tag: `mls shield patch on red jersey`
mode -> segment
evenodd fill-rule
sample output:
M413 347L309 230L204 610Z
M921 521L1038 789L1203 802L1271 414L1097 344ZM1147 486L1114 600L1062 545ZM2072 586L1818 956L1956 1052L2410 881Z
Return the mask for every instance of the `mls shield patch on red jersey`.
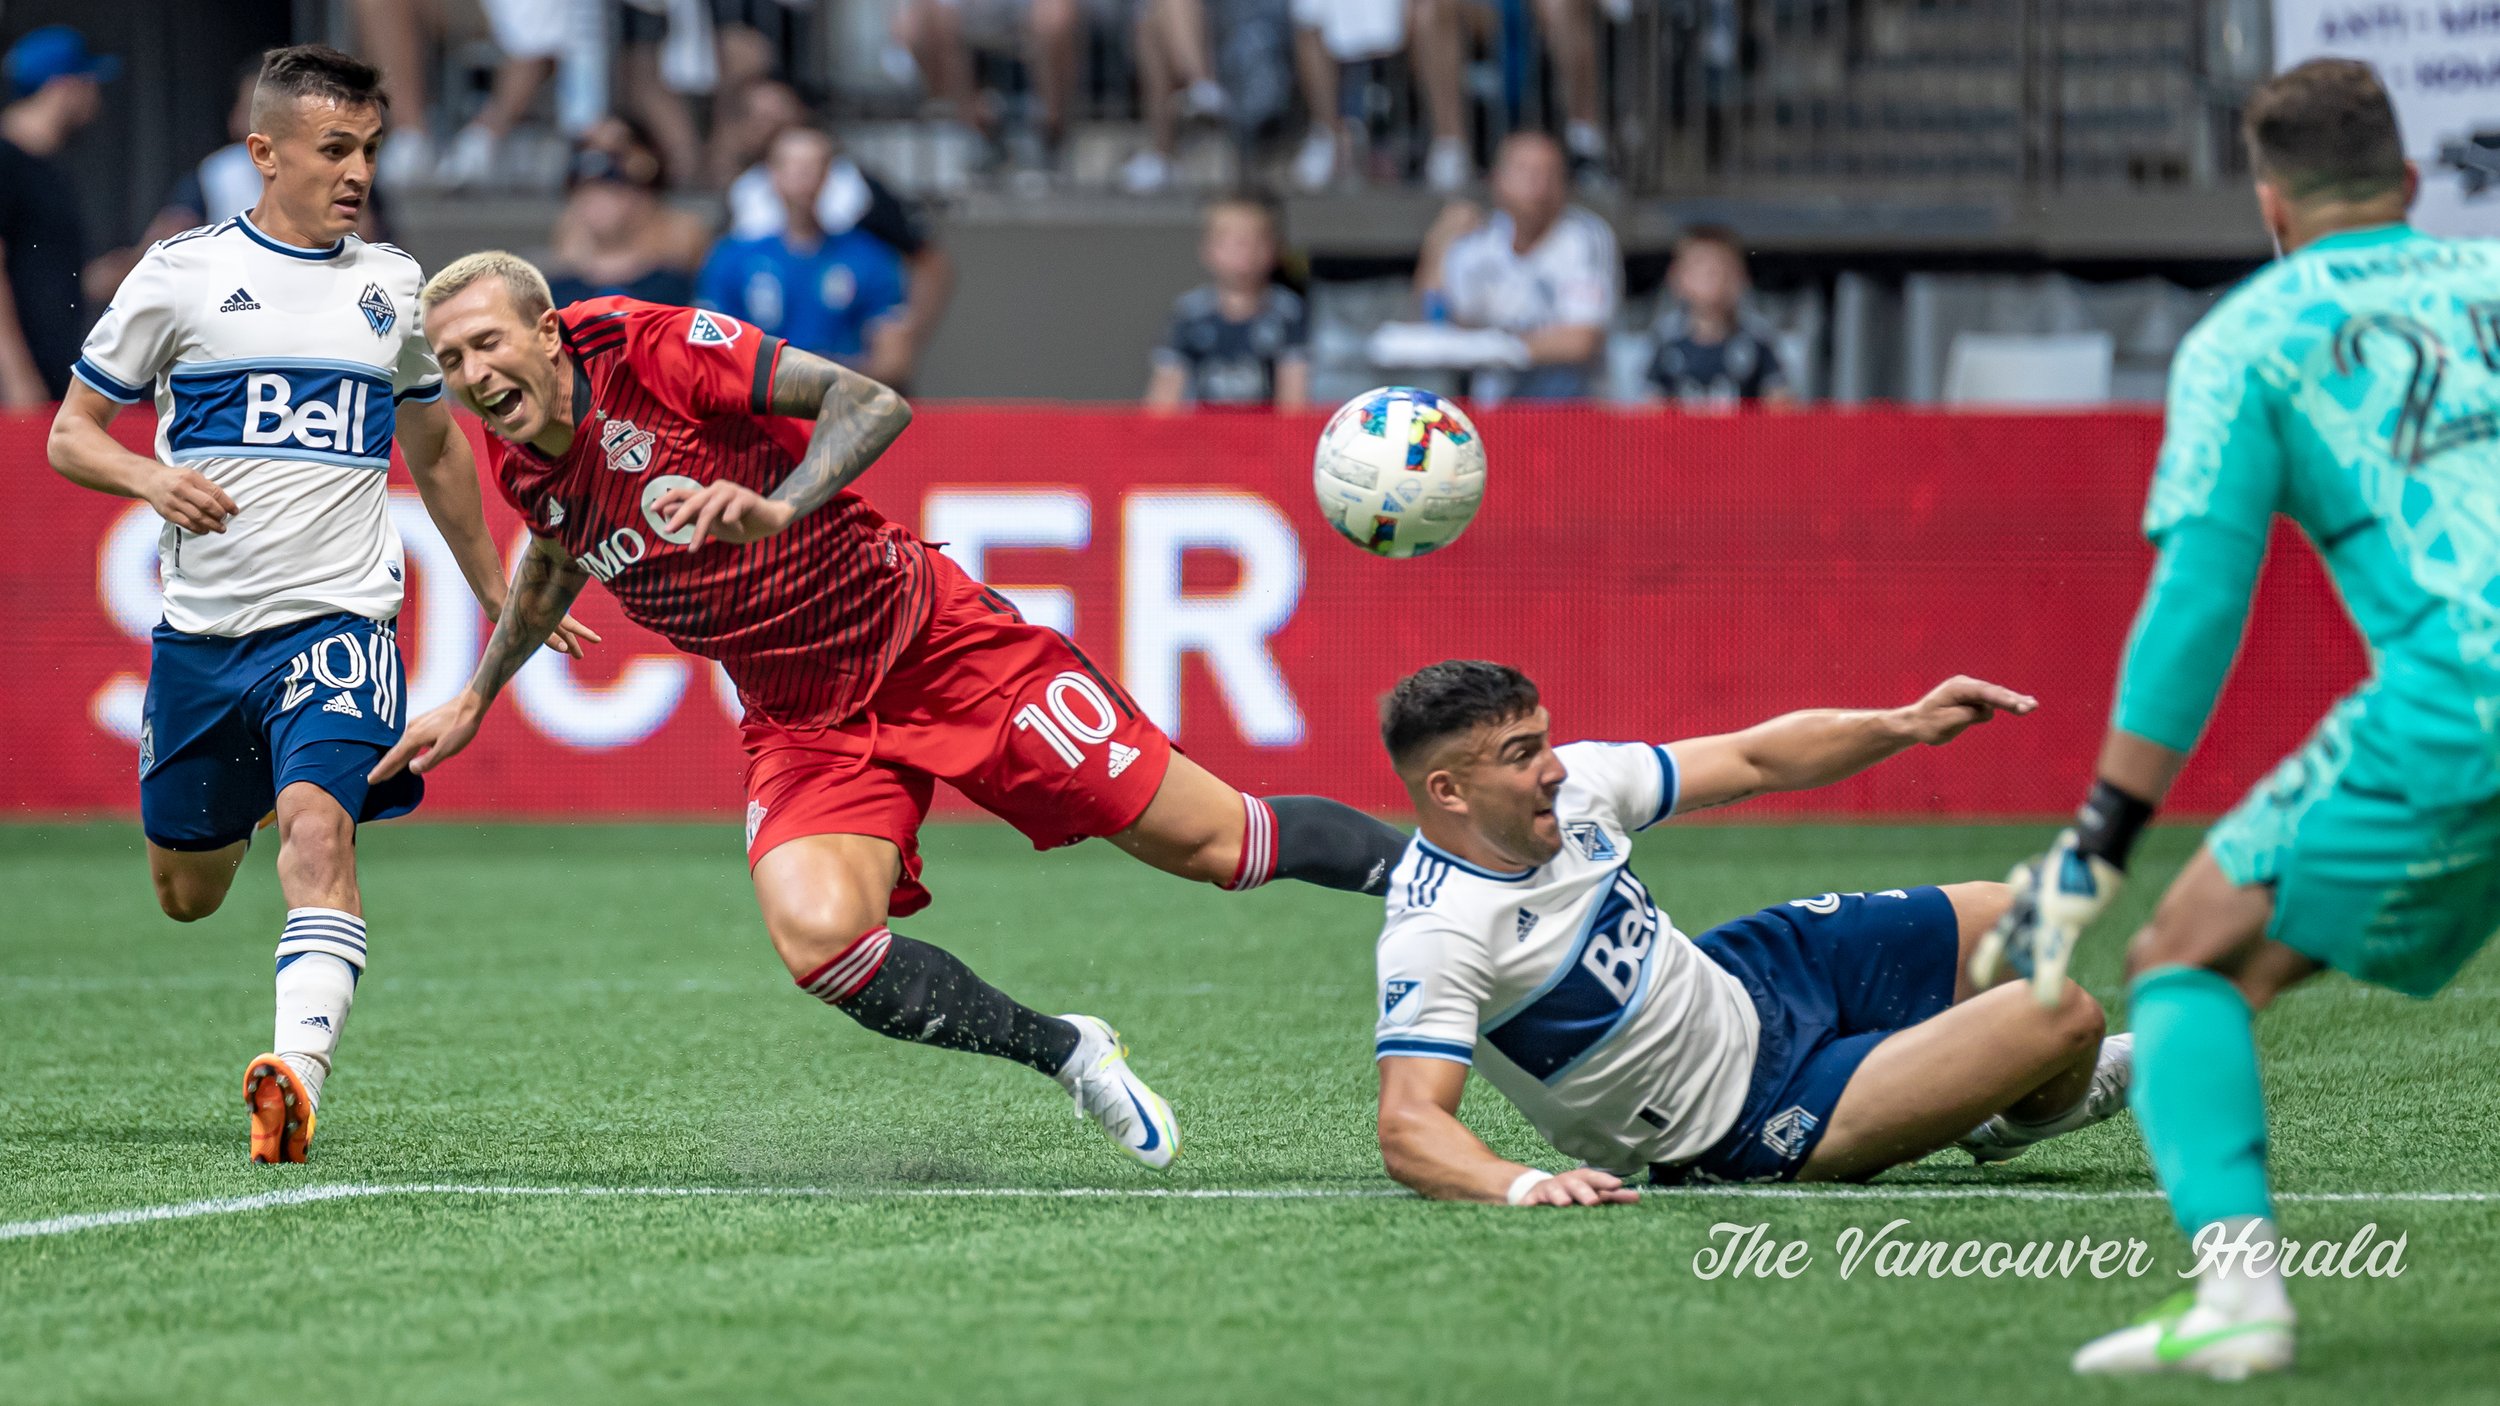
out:
M689 323L685 339L690 345L718 347L731 345L736 341L740 331L739 324L714 317L709 312L695 311Z

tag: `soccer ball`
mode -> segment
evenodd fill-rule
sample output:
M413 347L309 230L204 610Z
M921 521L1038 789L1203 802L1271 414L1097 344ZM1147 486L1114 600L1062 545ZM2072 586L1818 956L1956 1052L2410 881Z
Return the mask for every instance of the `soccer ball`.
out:
M1367 391L1348 401L1330 418L1319 439L1314 462L1314 489L1323 517L1347 539L1376 555L1401 559L1434 551L1456 539L1476 514L1485 488L1486 460L1478 430L1453 403L1429 391L1408 387L1387 387Z

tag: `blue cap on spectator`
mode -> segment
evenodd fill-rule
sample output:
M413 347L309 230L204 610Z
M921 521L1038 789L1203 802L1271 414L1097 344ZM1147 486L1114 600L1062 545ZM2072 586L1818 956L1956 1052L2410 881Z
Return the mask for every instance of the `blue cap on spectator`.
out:
M87 77L107 83L119 74L122 62L117 56L92 54L82 33L69 25L54 24L37 28L18 39L0 60L0 73L4 73L13 99L28 97L53 80L64 77Z

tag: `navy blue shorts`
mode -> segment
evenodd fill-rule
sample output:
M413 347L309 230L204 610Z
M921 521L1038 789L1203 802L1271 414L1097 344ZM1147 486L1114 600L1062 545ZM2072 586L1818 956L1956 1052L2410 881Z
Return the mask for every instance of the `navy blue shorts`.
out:
M404 728L403 671L392 624L341 613L238 637L191 635L159 624L154 632L140 746L142 830L151 842L167 850L216 850L247 838L287 785L308 781L325 789L358 822L400 816L414 809L422 797L423 781L406 771L377 787L369 787L365 775Z
M1752 1084L1734 1125L1724 1137L1689 1163L1653 1168L1653 1180L1660 1183L1792 1181L1818 1142L1846 1085L1872 1049L1888 1035L1938 1014L1952 1005L1958 959L1958 921L1950 900L1938 887L1867 894L1832 894L1792 901L1712 928L1693 939L1698 947L1745 986L1761 1019Z

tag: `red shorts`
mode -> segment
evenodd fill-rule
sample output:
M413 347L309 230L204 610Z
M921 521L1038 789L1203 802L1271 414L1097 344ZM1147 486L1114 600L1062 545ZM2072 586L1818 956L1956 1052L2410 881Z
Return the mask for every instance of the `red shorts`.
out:
M751 715L743 724L749 865L786 841L815 834L864 834L888 839L900 849L903 867L888 913L903 917L928 906L916 838L940 779L1014 826L1042 850L1124 830L1146 810L1168 768L1172 743L1109 678L1059 632L1024 621L1009 602L932 549L932 607L919 636L907 645L861 713L836 726L787 727Z

